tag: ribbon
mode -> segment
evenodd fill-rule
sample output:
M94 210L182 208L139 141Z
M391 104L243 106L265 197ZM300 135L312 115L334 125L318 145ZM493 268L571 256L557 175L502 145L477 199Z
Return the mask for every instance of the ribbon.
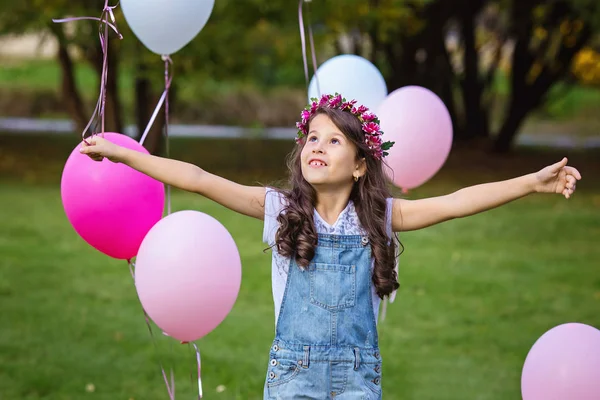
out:
M312 0L299 0L298 14L302 51L304 68L305 78L307 90L308 90L310 82L309 77L307 56L306 47L305 27L303 15L303 6L304 2L309 2ZM317 91L319 98L321 95L321 93L319 81L317 73L317 64L316 55L312 30L312 26L310 22L310 12L308 12L308 20L309 41L311 49L312 61L314 74L317 87Z
M139 143L142 146L150 130L153 125L158 114L164 103L165 107L165 123L164 127L166 156L169 157L170 150L168 133L169 121L169 91L173 77L172 74L172 65L173 63L171 59L168 55L163 55L162 59L164 62L164 70L165 88L140 139ZM171 214L171 186L167 184L167 215Z
M161 361L159 361L159 364L161 371L167 390L170 400L175 400L175 389L174 372L172 368L170 370L170 382ZM158 347L153 332L151 324L150 319L146 312L142 306L142 309L147 327L153 344L157 353L158 353ZM127 261L131 275L135 284L135 264L129 258Z
M202 386L201 375L201 355L199 350L196 344L195 343L191 343L195 351L196 358L197 372L198 394L198 399L201 399L203 396Z
M88 130L93 127L91 137L95 134L94 130L96 129L99 122L102 136L105 131L105 114L106 92L108 69L108 53L109 27L118 35L119 39L123 39L122 35L118 30L113 10L119 5L109 6L108 0L106 0L100 18L94 17L75 17L60 19L51 19L56 23L61 23L82 20L93 20L100 21L99 28L99 37L103 54L102 69L100 80L100 90L99 97L91 117L88 123L82 133L82 138L85 143L89 144L85 139ZM108 21L109 16L112 23Z

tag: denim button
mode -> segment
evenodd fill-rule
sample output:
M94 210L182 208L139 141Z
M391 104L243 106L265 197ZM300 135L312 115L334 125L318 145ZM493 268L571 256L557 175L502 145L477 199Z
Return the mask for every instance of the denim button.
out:
M302 366L303 365L303 361L301 360L299 360L298 363L298 365Z
M279 349L280 348L276 345L275 344L272 348L273 351L277 352Z
M379 352L375 352L374 355L378 360L380 357L380 356Z
M275 378L275 373L271 371L270 373L269 371L269 378L271 379Z
M374 368L375 372L379 373L381 368L381 367L382 366L378 365Z
M377 377L372 381L377 385L380 383L380 379L381 378Z
M277 360L275 359L271 359L270 364L272 366L276 366L277 364Z
M364 236L361 238L361 242L363 246L366 246L368 243L368 237L366 236Z

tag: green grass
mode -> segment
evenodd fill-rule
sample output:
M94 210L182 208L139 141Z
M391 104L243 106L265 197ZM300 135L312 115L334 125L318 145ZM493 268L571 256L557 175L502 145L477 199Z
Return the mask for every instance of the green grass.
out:
M480 215L401 235L406 250L401 259L401 290L379 330L384 361L383 386L386 399L506 400L520 398L520 371L528 351L537 338L556 324L577 321L600 327L600 278L597 267L600 254L597 240L600 235L600 188L596 185L585 186L585 177L592 183L598 172L585 174L576 196L568 201L558 196L536 195ZM126 262L108 258L87 245L73 231L62 211L57 174L47 184L27 184L5 179L0 183L0 327L0 386L2 399L107 399L168 399L158 363L174 367L177 378L177 398L196 398L190 377L194 359L188 348L154 332L156 349L148 333ZM270 253L263 253L262 222L237 215L209 201L190 194L174 192L172 210L193 209L208 213L219 219L235 238L244 264L240 296L230 315L217 329L197 343L202 351L204 396L211 399L260 399L268 360L268 350L274 333L270 278ZM452 168L410 196L418 197L448 192L480 178ZM489 179L503 175L479 166ZM516 164L514 159L505 161L507 168ZM449 160L450 168L457 164L455 158ZM226 388L219 394L216 389L221 384Z
M0 86L5 88L28 89L53 90L57 90L61 80L61 73L59 63L53 60L38 60L34 61L10 62L3 66L0 76ZM99 84L97 75L91 67L86 64L76 63L75 76L78 84L90 88L95 87Z

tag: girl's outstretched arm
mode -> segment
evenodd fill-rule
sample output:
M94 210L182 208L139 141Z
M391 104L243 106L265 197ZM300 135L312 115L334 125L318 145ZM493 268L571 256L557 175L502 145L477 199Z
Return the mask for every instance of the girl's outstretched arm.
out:
M392 227L395 232L415 230L423 228L449 220L468 216L492 209L535 192L544 193L560 193L568 199L574 192L577 180L582 179L578 170L567 165L567 157L562 160L535 173L503 181L477 185L465 188L444 196L416 200L394 199L392 219Z
M195 165L180 161L146 154L119 146L103 138L95 136L87 140L89 145L84 142L81 146L81 153L86 154L96 161L100 161L104 158L125 164L161 182L186 191L198 193L236 212L262 220L264 216L264 205L266 189L262 187L244 186L205 171Z

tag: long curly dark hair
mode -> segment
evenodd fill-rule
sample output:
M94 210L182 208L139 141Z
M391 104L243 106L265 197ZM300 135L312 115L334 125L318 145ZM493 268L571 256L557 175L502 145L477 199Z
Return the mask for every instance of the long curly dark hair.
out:
M357 160L365 158L366 164L366 174L354 183L350 196L353 202L361 224L368 234L374 261L374 270L372 279L379 297L388 296L399 287L397 275L395 270L396 242L401 246L395 234L391 241L386 232L386 199L391 197L383 167L383 162L370 155L370 150L364 142L364 135L360 121L350 113L337 109L322 107L315 112L311 119L320 114L325 114L355 146L357 150ZM317 238L313 216L316 203L316 191L303 177L301 169L301 155L303 144L298 144L288 157L289 181L289 189L280 191L287 200L284 208L277 218L279 225L275 240L278 253L286 257L294 257L300 268L306 268L314 257Z

